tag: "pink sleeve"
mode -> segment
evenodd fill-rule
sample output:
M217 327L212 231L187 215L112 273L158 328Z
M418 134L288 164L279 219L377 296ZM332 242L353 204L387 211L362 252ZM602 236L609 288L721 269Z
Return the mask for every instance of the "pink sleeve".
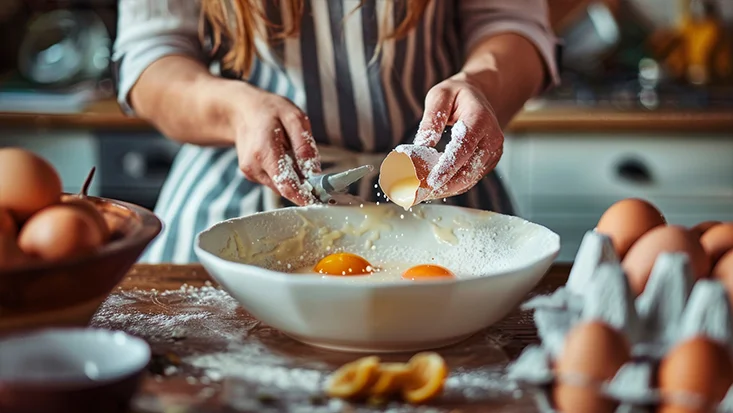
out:
M459 15L464 51L466 53L480 41L488 36L509 32L521 35L533 43L543 58L548 74L548 86L559 85L558 63L556 57L558 41L554 34L549 22L547 0L460 0L459 9Z

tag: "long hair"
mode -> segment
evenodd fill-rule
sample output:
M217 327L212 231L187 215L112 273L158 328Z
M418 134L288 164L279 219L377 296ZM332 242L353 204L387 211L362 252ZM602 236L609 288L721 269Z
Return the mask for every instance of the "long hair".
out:
M257 36L264 35L270 40L281 40L298 35L304 7L304 0L201 0L202 19L201 36L205 34L203 29L207 23L210 29L212 53L216 54L226 43L226 49L222 59L222 67L244 76L248 75L255 57L259 57L255 42ZM380 34L375 55L378 53L384 41L401 38L407 35L417 24L431 0L387 0L395 3L396 7L406 7L404 18L391 33ZM285 23L277 26L268 20L263 5L263 1L271 1L280 7L285 7ZM362 0L362 4L366 1L377 1L375 0ZM329 0L314 0L318 1L331 1Z

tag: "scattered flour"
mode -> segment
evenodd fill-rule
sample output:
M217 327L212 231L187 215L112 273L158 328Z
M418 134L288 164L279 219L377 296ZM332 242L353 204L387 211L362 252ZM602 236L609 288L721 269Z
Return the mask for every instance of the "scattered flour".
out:
M154 354L174 352L180 357L181 363L179 367L165 369L164 375L185 376L190 385L222 386L221 398L226 405L244 408L248 411L269 411L257 405L259 395L266 394L277 397L280 403L287 403L287 411L320 412L433 412L448 413L450 409L405 406L395 402L381 407L353 406L341 400L326 400L320 405L313 405L313 397L320 397L322 385L332 370L356 357L352 354L330 352L307 346L290 339L278 331L262 324L243 311L232 297L223 290L210 286L196 288L185 286L173 291L138 290L113 293L93 318L91 326L124 331L143 338L151 344ZM507 360L498 343L501 336L497 331L487 330L459 346L441 351L449 364L466 363L476 368L459 368L452 371L445 385L444 400L488 400L513 396L516 386L503 375L502 367ZM143 312L153 304L157 309L157 314L150 315ZM401 360L409 356L390 356Z

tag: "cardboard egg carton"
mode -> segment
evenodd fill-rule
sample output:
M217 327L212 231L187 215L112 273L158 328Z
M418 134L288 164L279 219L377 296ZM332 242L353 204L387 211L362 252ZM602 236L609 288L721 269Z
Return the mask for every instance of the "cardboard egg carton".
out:
M662 253L656 260L644 291L635 299L609 237L589 230L585 235L566 284L550 295L534 297L524 304L523 309L534 310L534 319L542 344L528 347L508 369L510 378L538 388L538 403L543 412L554 412L550 391L553 384L560 381L583 381L582 377L555 377L551 364L562 352L566 335L576 324L587 321L603 321L624 334L631 345L632 361L622 366L611 381L597 384L584 383L619 403L616 413L648 412L648 407L661 403L661 396L653 386L657 367L660 361L674 345L688 338L703 335L733 348L733 317L726 290L721 283L706 278L695 282L686 253ZM733 386L716 409L718 413L733 412ZM694 395L681 395L691 407L701 403Z

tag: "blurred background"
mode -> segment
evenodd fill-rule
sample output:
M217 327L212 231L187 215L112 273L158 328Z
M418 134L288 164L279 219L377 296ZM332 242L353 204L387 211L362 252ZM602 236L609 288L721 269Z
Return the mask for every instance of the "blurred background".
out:
M572 261L584 232L595 225L601 213L615 200L634 196L643 197L657 204L671 222L690 226L709 219L733 221L733 0L549 0L553 28L564 43L561 58L563 84L527 104L506 131L507 144L499 169L507 183L521 216L547 226L561 235L563 244L559 261ZM116 30L116 0L0 0L0 146L23 146L49 159L60 172L68 192L78 191L91 166L97 166L98 175L90 193L136 203L152 209L178 147L143 121L124 117L114 101L109 61Z

